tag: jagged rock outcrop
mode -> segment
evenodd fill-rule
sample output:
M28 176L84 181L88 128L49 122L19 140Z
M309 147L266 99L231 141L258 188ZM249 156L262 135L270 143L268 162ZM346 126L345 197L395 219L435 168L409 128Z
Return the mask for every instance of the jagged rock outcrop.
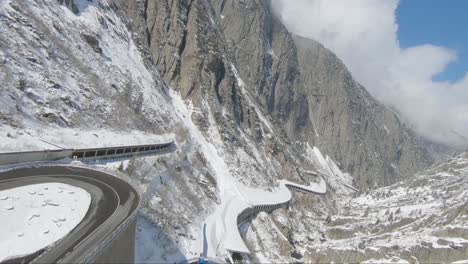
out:
M190 98L196 107L202 107L206 100L217 111L225 113L242 129L253 129L251 136L263 141L262 129L255 125L259 118L247 102L249 96L261 106L261 112L265 113L289 142L301 141L318 146L340 164L342 170L350 172L362 190L378 185L388 185L410 175L429 164L432 160L413 132L400 122L398 116L371 97L363 87L353 79L343 63L331 52L315 41L291 35L273 14L269 2L264 0L246 1L225 0L221 1L128 1L119 0L126 4L127 13L140 33L142 44L149 47L153 63L157 65L164 79L185 98ZM245 95L236 78L236 70L245 83Z
M209 100L221 100L223 105L228 111L235 107L239 107L230 113L241 119L241 104L239 96L240 91L229 65L228 60L225 56L228 52L222 36L213 21L214 12L205 1L165 1L147 1L143 2L133 1L125 2L129 16L135 23L136 28L140 30L141 42L149 47L152 59L164 79L185 98L191 98L192 102L199 108L202 104L202 98Z

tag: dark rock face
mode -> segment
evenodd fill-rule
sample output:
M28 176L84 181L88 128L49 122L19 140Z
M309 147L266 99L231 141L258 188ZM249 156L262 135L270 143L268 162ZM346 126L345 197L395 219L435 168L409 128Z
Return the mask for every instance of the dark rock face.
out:
M256 0L252 1L220 0L211 2L206 0L194 1L158 0L134 1L116 0L120 6L124 6L134 28L138 32L140 44L149 48L151 60L158 68L163 78L185 98L190 98L194 105L208 111L213 111L218 125L249 131L251 136L259 142L264 140L257 113L249 100L253 101L272 123L277 135L284 136L282 143L300 141L315 145L340 163L341 169L351 173L362 190L379 185L388 185L414 173L432 162L427 150L419 143L417 136L400 122L398 116L370 96L363 86L355 81L343 63L331 52L315 41L293 36L271 12L269 1ZM233 141L237 138L233 135L223 140ZM241 78L245 86L240 83L237 77Z
M81 36L89 45L93 50L93 51L97 53L102 54L102 48L100 48L99 44L99 40L94 36L82 33Z
M74 2L74 0L57 0L58 2L59 3L66 6L75 14L79 13L79 11L78 7Z

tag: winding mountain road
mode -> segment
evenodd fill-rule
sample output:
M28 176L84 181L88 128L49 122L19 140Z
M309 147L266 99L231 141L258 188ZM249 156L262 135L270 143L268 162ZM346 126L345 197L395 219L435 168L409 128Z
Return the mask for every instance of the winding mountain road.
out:
M108 173L88 168L68 165L45 165L26 168L11 169L0 173L0 191L23 186L40 183L64 183L84 189L91 195L91 204L83 220L63 238L50 246L31 255L9 260L6 262L57 263L83 262L87 263L96 261L96 257L102 253L134 220L140 204L140 197L138 193L129 183ZM120 261L129 260L133 263L133 248L128 248L126 252L116 253L126 257ZM103 258L104 262L109 261Z
M203 251L201 251L203 256L210 259L223 259L233 261L231 258L231 253L239 253L250 254L249 250L245 244L239 232L238 227L243 223L254 216L261 211L270 212L281 207L287 207L292 198L292 191L297 191L311 194L320 195L325 194L327 189L325 181L319 176L317 176L319 182L312 182L307 185L303 185L285 180L279 180L279 186L272 191L250 188L238 183L232 184L232 189L227 192L222 202L217 208L214 213L210 215L203 225Z

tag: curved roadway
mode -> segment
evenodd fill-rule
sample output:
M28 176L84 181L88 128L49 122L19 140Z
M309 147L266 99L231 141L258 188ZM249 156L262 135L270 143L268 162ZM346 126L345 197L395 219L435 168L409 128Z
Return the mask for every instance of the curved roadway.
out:
M245 244L241 236L238 228L241 223L252 217L257 213L261 211L269 212L281 207L287 206L292 198L291 190L318 195L324 195L327 190L325 181L318 175L319 183L312 182L307 185L303 185L285 180L280 180L278 188L271 192L260 189L251 188L238 184L234 185L235 190L225 196L222 202L214 212L207 219L204 223L203 232L203 244L202 255L210 259L230 259L230 254L226 254L227 252L234 253L232 252L250 254L249 250Z
M39 167L21 168L13 169L8 171L0 172L0 191L27 185L50 182L55 182L68 184L82 188L89 192L91 196L91 204L83 220L63 238L48 247L28 256L8 260L7 262L55 263L90 262L125 228L136 214L140 201L139 193L127 182L110 174L100 171L82 167L68 166L37 166Z

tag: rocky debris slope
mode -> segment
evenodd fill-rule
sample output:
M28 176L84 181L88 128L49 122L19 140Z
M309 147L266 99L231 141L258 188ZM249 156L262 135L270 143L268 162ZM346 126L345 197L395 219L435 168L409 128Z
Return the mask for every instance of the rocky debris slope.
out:
M80 11L74 14L54 1L44 2L40 1L30 4L26 1L1 1L2 10L0 36L0 60L2 87L0 91L0 110L3 124L20 128L52 124L59 127L120 127L124 130L131 127L139 130L160 133L169 131L173 121L166 117L168 111L174 111L166 104L160 104L156 107L149 105L155 102L165 102L170 100L157 73L151 69L146 69L140 54L132 40L132 36L116 14L110 11L108 5L84 1L73 3Z
M468 203L468 177L468 154L466 153L440 162L411 178L388 187L376 189L364 195L351 199L329 223L325 223L321 229L328 239L319 245L313 245L305 256L305 260L309 261L346 260L352 262L362 261L370 256L379 257L397 256L410 262L418 261L422 263L433 262L450 262L466 258L468 251Z
M301 224L308 226L310 232L302 233L295 226L295 217L286 217L286 212L279 211L271 216L263 215L254 220L246 236L252 247L273 242L274 246L264 246L261 251L256 251L255 258L259 260L272 259L279 261L299 261L315 263L344 262L358 263L368 260L376 262L400 262L415 263L450 262L467 259L468 249L468 190L468 154L464 153L447 159L438 163L408 179L390 186L379 188L355 197L344 194L336 194L339 198L334 211L329 210L327 214L317 214L311 211L303 216ZM295 249L291 255L279 249L291 246ZM327 197L319 203L326 203ZM303 200L297 203L307 202Z

